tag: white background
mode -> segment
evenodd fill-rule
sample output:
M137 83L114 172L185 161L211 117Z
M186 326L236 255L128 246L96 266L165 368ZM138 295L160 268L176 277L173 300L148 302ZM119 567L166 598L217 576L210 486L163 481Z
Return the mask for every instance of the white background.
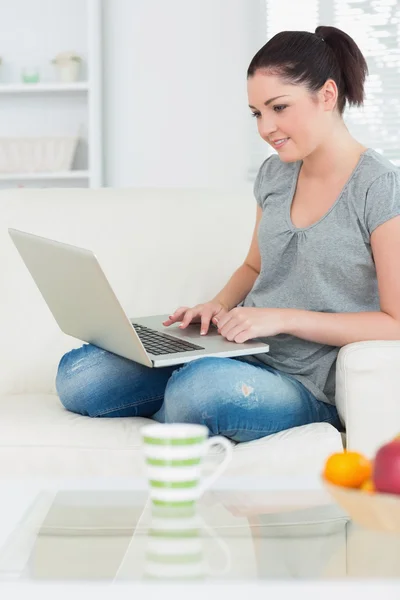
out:
M250 161L251 132L256 126L247 105L246 82L246 69L253 55L264 41L255 35L254 14L260 0L116 0L103 0L104 181L106 186L233 187L246 183ZM85 0L0 0L0 55L4 59L0 71L0 79L18 81L21 66L36 65L40 67L43 81L55 76L49 61L58 51L73 50L85 56L87 52ZM54 96L28 95L24 97L0 97L0 135L40 135L74 133L85 118L85 102L76 95L66 97Z

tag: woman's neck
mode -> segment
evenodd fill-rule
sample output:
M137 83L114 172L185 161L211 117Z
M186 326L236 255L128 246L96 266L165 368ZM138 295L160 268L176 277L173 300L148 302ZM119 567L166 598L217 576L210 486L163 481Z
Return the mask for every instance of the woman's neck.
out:
M326 142L324 142L312 153L304 158L302 167L303 175L308 178L326 180L328 178L339 178L355 168L359 160L361 155L367 148L355 140L350 134L343 122L342 126L336 126L326 137Z

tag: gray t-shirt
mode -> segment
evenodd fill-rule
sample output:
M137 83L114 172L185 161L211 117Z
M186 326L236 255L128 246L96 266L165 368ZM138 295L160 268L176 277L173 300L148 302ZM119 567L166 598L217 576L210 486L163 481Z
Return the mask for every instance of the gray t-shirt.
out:
M369 239L374 229L386 221L400 214L400 170L373 149L368 149L362 154L358 163L335 203L320 220L308 227L296 228L291 221L290 210L302 161L283 163L277 155L272 155L262 164L255 182L254 191L257 202L263 211L258 233L258 239L261 258L261 271L251 290L241 305L248 307L292 308L331 313L379 311L380 307L376 272ZM263 362L296 378L320 400L335 404L335 370L338 347L316 343L285 334L280 334L269 338L263 338L270 346L270 352L257 356Z

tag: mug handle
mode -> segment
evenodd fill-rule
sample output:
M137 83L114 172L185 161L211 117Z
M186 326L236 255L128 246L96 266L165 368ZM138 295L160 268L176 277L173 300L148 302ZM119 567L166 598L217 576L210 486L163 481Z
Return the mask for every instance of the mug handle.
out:
M202 525L208 534L214 541L219 547L223 555L225 560L225 564L222 569L219 570L214 568L208 563L208 570L209 574L213 576L216 575L220 576L225 575L230 572L232 564L231 557L231 553L229 549L228 544L223 540L218 535L214 530L203 521Z
M201 482L199 486L199 496L201 496L214 482L222 473L227 467L233 456L233 445L225 437L221 436L214 436L206 440L206 454L212 446L217 445L222 445L225 450L225 457L221 464L217 467L215 471Z

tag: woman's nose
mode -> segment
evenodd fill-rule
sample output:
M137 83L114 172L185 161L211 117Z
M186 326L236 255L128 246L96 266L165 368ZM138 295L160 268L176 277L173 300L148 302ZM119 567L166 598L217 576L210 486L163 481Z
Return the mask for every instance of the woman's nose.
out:
M262 118L258 121L259 129L260 136L266 141L270 141L270 138L272 134L276 131L276 126L273 119L265 117L260 117Z

